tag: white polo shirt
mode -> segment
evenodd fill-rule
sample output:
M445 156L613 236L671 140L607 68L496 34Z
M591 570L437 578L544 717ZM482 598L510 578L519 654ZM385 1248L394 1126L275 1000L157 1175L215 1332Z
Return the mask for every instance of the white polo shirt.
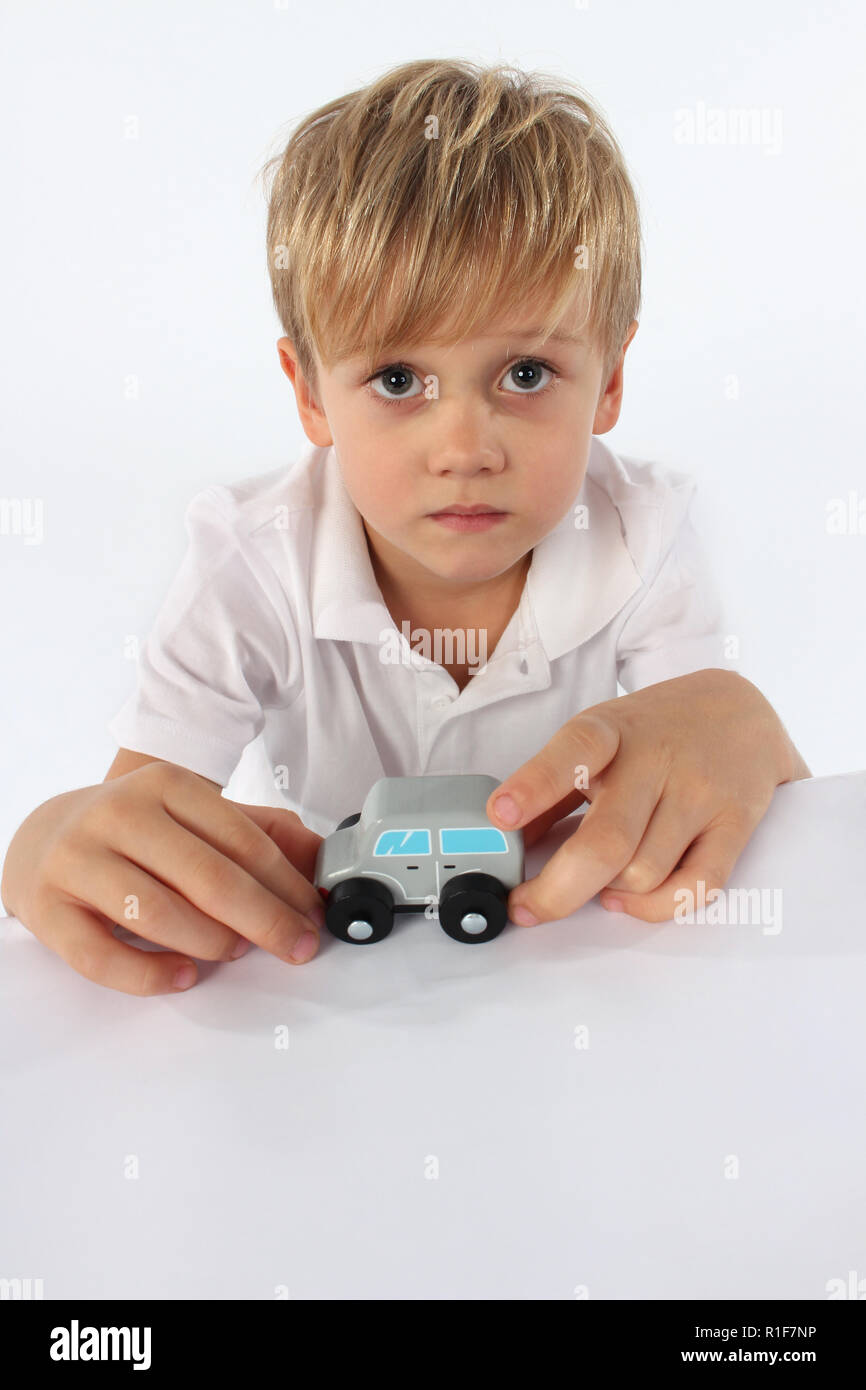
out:
M558 525L535 546L520 602L495 649L462 690L435 657L447 660L447 646L426 656L418 633L407 638L394 625L375 580L360 517L342 483L334 448L310 447L296 465L197 493L185 512L189 547L140 654L137 688L107 727L120 746L182 765L220 783L235 800L286 806L322 836L360 807L370 786L382 776L483 771L503 781L582 709L617 696L617 680L627 692L704 667L728 667L722 608L689 512L695 480L666 467L617 455L594 436L586 475L574 503Z

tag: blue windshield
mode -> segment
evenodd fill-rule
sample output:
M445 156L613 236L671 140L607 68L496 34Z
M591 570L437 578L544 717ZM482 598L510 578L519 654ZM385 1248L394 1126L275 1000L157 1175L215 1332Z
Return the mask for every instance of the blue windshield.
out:
M412 829L410 830L391 830L383 832L379 837L373 852L374 856L395 855L406 856L429 855L431 851L431 841L430 832L425 829Z

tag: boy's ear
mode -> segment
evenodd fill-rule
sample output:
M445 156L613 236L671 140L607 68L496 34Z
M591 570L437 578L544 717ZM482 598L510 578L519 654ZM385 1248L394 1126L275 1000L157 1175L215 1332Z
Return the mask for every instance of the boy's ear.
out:
M623 367L625 353L638 328L638 320L633 320L609 378L602 390L596 410L592 430L592 434L602 434L613 428L617 421L621 410L623 387Z
M306 377L300 365L294 346L287 336L276 341L281 367L291 382L294 389L298 413L305 433L313 444L323 447L332 445L333 441L325 414L317 400L312 386Z

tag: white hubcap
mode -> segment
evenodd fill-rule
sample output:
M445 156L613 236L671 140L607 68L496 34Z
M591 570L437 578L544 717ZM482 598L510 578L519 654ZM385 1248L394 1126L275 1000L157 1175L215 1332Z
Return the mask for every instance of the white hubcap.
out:
M373 928L369 922L361 919L356 919L348 924L347 929L348 936L357 941L361 941L369 939L373 933Z
M475 912L468 912L462 917L460 924L462 929L469 935L479 935L485 931L488 925L487 920L482 914Z

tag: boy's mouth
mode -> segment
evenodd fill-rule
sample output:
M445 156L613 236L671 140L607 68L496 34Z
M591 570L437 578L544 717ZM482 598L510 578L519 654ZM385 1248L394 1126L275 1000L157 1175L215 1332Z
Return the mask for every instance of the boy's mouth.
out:
M466 532L472 532L486 530L505 518L509 513L495 510L486 504L477 504L467 506L455 505L437 513L430 514L430 518L451 529Z
M498 511L488 504L479 503L469 504L453 504L432 515L454 514L459 515L472 515L484 513L493 513Z

